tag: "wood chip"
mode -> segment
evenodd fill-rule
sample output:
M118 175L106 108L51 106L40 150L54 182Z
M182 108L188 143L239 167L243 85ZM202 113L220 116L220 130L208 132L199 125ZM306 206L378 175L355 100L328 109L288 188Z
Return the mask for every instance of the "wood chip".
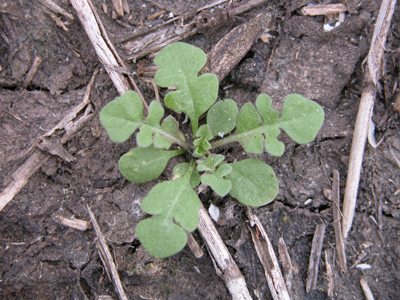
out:
M68 227L69 227L82 231L84 231L90 228L92 228L91 223L87 221L76 219L69 219L59 215L55 215L54 218L56 221Z
M347 7L345 4L339 3L339 4L319 5L312 5L306 6L301 9L302 14L307 15L313 16L322 15L331 15L344 12L347 12Z

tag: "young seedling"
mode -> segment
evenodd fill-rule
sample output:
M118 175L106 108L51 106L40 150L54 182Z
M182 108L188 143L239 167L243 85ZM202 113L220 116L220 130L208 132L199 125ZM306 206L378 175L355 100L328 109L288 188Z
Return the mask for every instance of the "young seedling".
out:
M324 120L324 111L318 104L297 94L289 95L284 102L280 118L277 111L271 107L271 99L265 94L258 95L255 105L247 103L239 111L236 102L230 99L216 102L219 85L217 77L212 74L197 75L206 62L207 57L202 50L191 45L179 42L166 47L156 56L154 63L160 67L155 76L156 83L161 87L175 87L176 90L169 92L164 99L165 106L178 113L184 113L188 116L194 137L188 141L179 129L179 123L171 116L164 118L164 107L158 102L152 101L145 119L142 101L137 93L129 91L107 104L100 113L100 119L111 140L117 143L125 142L139 128L136 138L137 147L122 156L118 163L120 171L127 179L137 183L144 183L155 179L162 174L169 160L173 157L187 153L192 158L189 162L177 164L173 170L173 180L157 183L142 201L141 208L147 213L155 216L139 222L136 228L137 237L150 254L162 258L170 256L180 251L186 245L187 237L185 230L190 232L196 229L199 219L200 199L194 190L200 183L208 186L221 197L229 194L243 204L251 206L260 206L270 203L278 193L278 182L271 167L257 159L252 158L227 164L223 155L215 153L215 148L234 142L240 143L247 153L258 154L265 151L274 156L282 156L285 147L277 138L282 128L295 142L302 144L309 143L314 139ZM199 117L207 112L206 123L199 127Z

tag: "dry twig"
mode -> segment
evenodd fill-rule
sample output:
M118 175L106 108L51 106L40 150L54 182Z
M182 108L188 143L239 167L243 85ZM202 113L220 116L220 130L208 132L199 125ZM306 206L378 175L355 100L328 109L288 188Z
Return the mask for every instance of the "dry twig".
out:
M203 206L198 212L200 219L198 225L198 229L206 242L212 258L214 259L221 272L220 273L233 299L237 300L242 299L252 299L247 288L246 283L244 278L229 252L221 238L209 215Z
M363 91L356 120L351 150L345 191L343 209L343 221L342 226L343 236L346 240L349 231L351 227L354 215L362 164L365 145L371 120L375 96L377 89L377 84L381 71L381 64L384 51L384 47L389 29L395 6L397 0L383 0L381 6L374 32L369 53L367 57L368 61L368 70L366 76L366 86Z
M39 138L32 148L28 150L29 157L12 175L13 180L0 194L0 211L4 210L3 209L26 184L31 176L36 173L39 168L46 163L53 153L63 158L67 158L71 160L71 156L64 151L60 150L60 147L59 143L63 144L70 140L77 132L96 116L89 99L91 89L98 71L96 69L87 87L85 96L82 102L73 108L71 112L64 117L54 128ZM50 137L58 130L64 130L65 132L61 140L50 143ZM41 151L39 147L41 143L45 144L46 148L42 148L45 152ZM79 114L83 111L82 115Z
M274 251L271 243L267 235L263 226L258 218L251 210L252 209L248 207L246 212L250 221L250 226L248 226L251 233L253 242L255 246L258 256L264 268L269 288L272 296L274 300L291 300L283 277L280 269L279 264Z
M326 225L322 223L317 225L314 235L312 243L312 247L309 262L309 266L307 275L306 286L306 292L308 293L311 291L316 289L317 283L318 274L319 262L321 255Z
M36 73L42 61L43 60L39 57L35 57L34 61L31 67L28 72L26 77L23 83L23 89L26 89L32 80Z
M343 238L341 225L340 204L340 187L339 182L340 176L338 170L333 170L332 198L333 204L333 218L335 234L336 249L341 271L346 273L347 269L346 264L345 248Z
M372 293L368 285L368 282L363 278L361 278L360 281L361 286L363 290L366 300L374 300L374 298Z
M332 250L325 250L324 252L325 254L326 270L328 281L328 292L327 290L328 297L333 297L334 295L334 279L331 262L331 254Z
M113 283L121 300L128 300L128 299L123 288L112 256L105 239L97 222L94 215L89 206L88 207L88 212L94 229L97 236L97 244L100 257L104 265L108 275L110 279Z

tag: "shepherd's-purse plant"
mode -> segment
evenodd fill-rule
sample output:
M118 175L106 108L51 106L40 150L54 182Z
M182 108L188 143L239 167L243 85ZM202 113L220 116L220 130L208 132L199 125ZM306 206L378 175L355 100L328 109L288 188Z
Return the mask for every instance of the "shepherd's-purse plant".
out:
M235 101L227 99L214 103L217 99L219 84L217 77L213 74L197 75L206 62L207 57L202 50L191 45L179 42L166 47L156 56L154 63L160 67L155 76L155 82L161 87L173 87L177 90L168 92L164 100L165 106L178 113L184 113L188 116L194 137L187 141L179 129L179 125L173 116L164 117L164 106L156 101L151 102L146 119L144 116L142 100L136 92L129 91L107 104L100 113L100 119L111 140L117 143L125 142L139 127L136 137L137 147L122 156L118 163L120 171L128 180L138 183L148 182L160 176L171 158L189 152L190 161L178 164L173 168L172 181L166 181L156 184L142 201L141 208L153 217L143 220L136 226L136 235L148 252L154 256L162 258L170 256L178 252L186 245L187 237L186 231L190 232L196 229L199 219L200 199L194 190L200 183L209 187L221 197L229 194L243 204L250 206L262 206L272 201L278 193L278 182L271 167L258 159L252 158L227 164L223 155L215 153L215 148L233 142L239 143L248 154L259 154L265 151L274 156L281 156L284 151L284 144L277 140L281 128L296 142L300 144L310 143L314 139L324 120L324 112L320 105L297 94L289 95L285 100L280 117L277 111L271 107L271 98L264 94L259 95L255 104L247 103L239 110ZM207 112L206 123L199 127L199 117Z

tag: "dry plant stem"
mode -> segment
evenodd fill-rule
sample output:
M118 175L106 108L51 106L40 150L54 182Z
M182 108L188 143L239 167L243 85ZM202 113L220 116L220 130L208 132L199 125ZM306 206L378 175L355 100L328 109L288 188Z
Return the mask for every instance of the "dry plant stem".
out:
M50 155L41 151L36 149L30 157L26 160L24 164L19 167L12 175L13 181L4 189L0 195L0 211L4 210L3 209L26 184L31 176L36 173L36 172L50 157Z
M340 176L338 170L333 170L332 198L333 204L333 215L335 235L336 247L337 254L340 266L341 271L345 273L347 271L346 262L345 250L343 238L341 225L340 204L340 188L339 184Z
M356 260L350 268L351 269L353 269L357 265L367 256L367 252L363 252L365 251L361 252L359 256L358 256Z
M317 225L314 235L312 243L312 247L310 257L306 283L306 292L308 293L311 291L316 289L317 283L318 272L319 262L321 255L326 225L322 223Z
M122 67L123 69L127 69L125 63L120 57L109 39L105 30L90 0L71 0L72 5L76 11L81 22L99 58L100 62L104 65L106 70L114 84L119 94L123 94L129 90L135 90L140 96L147 111L148 110L148 106L131 76L126 77L119 72L108 66L117 67Z
M204 207L203 207L198 211L199 217L198 229L206 242L207 245L221 272L223 278L233 300L245 299L250 300L252 299L250 295L244 278L221 238L210 217Z
M344 198L343 211L343 221L342 225L343 237L346 239L350 230L354 215L361 170L365 145L372 113L376 91L376 84L379 78L384 47L386 39L390 26L396 0L384 0L381 5L368 57L368 68L366 76L366 87L364 88L360 103L354 131L350 157Z
M23 83L23 89L26 89L32 80L36 73L42 61L43 60L39 57L35 57L34 61L31 67L28 72L26 77Z
M75 19L74 18L73 15L68 12L53 2L54 1L48 0L40 0L40 2L41 2L52 11L56 13L62 14L63 15L71 20Z
M61 144L65 143L76 133L79 128L81 128L94 118L96 114L91 111L87 112L87 108L90 103L89 97L92 86L98 70L96 70L93 75L88 85L85 95L84 100L79 104L51 130L39 138L36 144L28 150L30 156L12 175L13 180L0 194L0 213L3 209L26 184L31 176L43 165L44 165L51 156L50 152L44 152L38 149L38 143L43 143L44 140L51 142L45 138L52 136L57 130L64 130L65 134L61 139ZM85 109L85 113L77 120L78 114L78 113ZM66 153L57 152L58 156L62 157ZM58 151L51 146L49 147L49 151ZM54 142L54 144L58 144L58 142ZM71 157L67 155L65 157Z
M192 251L196 258L201 258L204 254L204 253L193 236L189 231L187 234L188 240L187 238L187 243L189 247Z
M100 256L107 271L109 277L112 281L114 285L121 300L128 300L128 299L123 288L112 256L105 239L97 222L94 215L88 205L88 211L90 218L92 224L98 239L98 248Z
M334 279L331 262L331 254L332 250L325 250L324 252L325 254L326 270L328 282L328 292L327 290L328 297L334 297Z
M66 226L82 231L86 231L87 229L92 227L90 222L82 220L76 219L69 219L59 215L55 215L53 218L58 222Z
M185 26L182 21L178 24L171 24L172 22L183 18L177 17L166 22L158 28L153 28L147 32L136 33L127 38L123 39L120 43L124 43L123 47L128 53L126 60L134 60L159 51L166 46L174 42L180 41L197 33L196 22L196 18L200 15L197 15L190 19ZM266 0L253 0L234 8L231 11L227 10L229 16L235 16L266 2ZM205 9L224 1L218 1L198 10L200 12ZM245 39L249 38L245 33L241 37ZM267 22L261 25L266 27Z
M252 211L249 206L246 211L248 217L250 221L250 225L248 227L251 233L252 239L256 249L259 258L264 268L266 277L271 294L274 300L291 300L283 277L280 269L279 264L274 251L271 243L267 235L263 226L258 218Z
M361 278L360 281L361 286L363 290L366 300L374 300L373 294L372 293L368 285L368 283L365 279Z
M320 5L310 6L306 6L301 9L301 12L305 15L315 16L320 15L331 15L347 11L347 6L344 4L340 3L338 4Z
M287 288L290 293L290 291L292 286L293 270L293 266L291 262L291 259L288 252L286 244L283 238L281 237L280 236L278 243L278 250L279 258L281 262Z

